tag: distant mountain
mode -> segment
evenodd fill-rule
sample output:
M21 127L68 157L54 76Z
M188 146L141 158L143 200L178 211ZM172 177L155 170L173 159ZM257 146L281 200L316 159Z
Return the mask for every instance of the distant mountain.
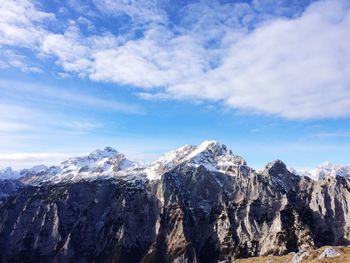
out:
M328 164L318 171L314 181L307 176L297 176L280 159L270 163L261 171L256 171L248 166L242 157L235 155L224 145L215 141L207 141L197 146L187 145L166 154L154 162L145 164L129 161L124 155L109 147L102 150L97 150L86 156L68 159L57 166L47 167L41 166L16 172L6 168L6 179L0 181L0 262L206 262L231 261L236 258L269 255L281 255L304 249L313 249L326 245L350 245L350 181L344 169Z
M314 169L309 171L298 171L294 169L292 169L293 172L298 175L307 176L315 180L320 180L325 178L326 177L333 177L340 176L345 178L350 179L350 165L341 165L333 164L329 162L325 162Z

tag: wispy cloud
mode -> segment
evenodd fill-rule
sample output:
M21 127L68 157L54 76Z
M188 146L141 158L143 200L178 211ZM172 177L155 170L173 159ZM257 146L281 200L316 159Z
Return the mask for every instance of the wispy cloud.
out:
M166 23L167 19L165 12L161 9L159 9L159 0L150 0L144 1L134 0L130 1L116 0L113 1L109 0L93 0L93 2L100 11L105 14L116 16L124 14L128 14L131 18L137 22L155 22Z
M0 102L0 112L2 112L0 119L0 134L3 132L7 133L10 132L17 133L26 132L24 133L43 131L50 133L50 130L59 131L59 130L72 131L87 131L102 127L103 125L99 122L86 119L80 116L68 115L56 112L48 112L42 109L33 109L30 107Z
M75 155L71 153L63 153L41 152L28 152L20 153L22 152L10 153L0 153L0 167L9 167L7 166L13 167L17 169L29 168L41 164L52 165L56 165L65 160Z
M28 72L41 73L43 72L41 68L27 60L25 57L11 50L3 49L0 48L0 69L3 68L8 68L12 67L17 68L24 72Z
M342 138L349 137L350 139L350 131L334 131L332 132L324 132L318 133L314 135L313 136L313 137L322 138Z
M68 114L45 109L38 107L34 109L28 106L0 102L0 143L1 147L0 152L0 167L11 166L18 168L30 167L39 164L56 164L76 152L72 150L70 154L55 152L62 145L68 145L75 141L79 141L82 137L86 139L91 132L104 127L105 123L96 120L92 118L83 117L72 112ZM47 153L42 151L47 149ZM37 149L38 151L33 153Z
M109 111L121 112L131 114L143 114L144 110L141 106L136 104L119 102L115 100L110 100L93 96L83 92L76 90L68 90L64 88L53 87L41 84L31 83L26 83L18 81L10 80L0 80L0 90L4 91L5 90L9 91L13 94L21 94L22 97L25 94L29 94L33 99L40 97L54 102L55 103L66 103L75 106L88 106L97 109ZM18 93L14 93L15 90Z
M11 132L27 130L31 128L29 125L14 121L2 120L0 118L0 133L3 132Z

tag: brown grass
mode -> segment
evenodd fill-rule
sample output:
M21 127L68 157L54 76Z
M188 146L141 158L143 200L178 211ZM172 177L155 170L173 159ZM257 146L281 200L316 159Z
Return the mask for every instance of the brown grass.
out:
M321 253L329 246L325 246L318 249L317 250L309 251L310 254L308 258L302 261L302 263L314 263L318 262L325 263L350 263L350 246L346 247L334 247L337 251L341 253L341 255L337 257L333 258L327 258L320 260L318 258ZM272 263L289 263L293 257L294 253L290 253L290 254L283 256L275 256L257 257L253 257L245 259L238 259L233 262L237 263L265 263L269 259L273 259Z

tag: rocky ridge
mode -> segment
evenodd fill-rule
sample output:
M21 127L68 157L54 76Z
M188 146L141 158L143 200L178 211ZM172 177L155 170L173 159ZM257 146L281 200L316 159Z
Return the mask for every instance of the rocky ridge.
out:
M350 180L338 175L325 176L316 181L306 176L298 176L291 172L281 160L270 162L261 173L251 169L242 158L233 154L226 146L214 141L207 141L198 146L187 145L165 155L153 164L142 164L128 161L125 156L110 148L83 157L70 159L59 166L46 168L38 173L29 173L15 181L20 184L17 190L7 196L0 205L0 251L4 251L0 257L0 262L214 262L255 256L278 255L329 245L350 245Z

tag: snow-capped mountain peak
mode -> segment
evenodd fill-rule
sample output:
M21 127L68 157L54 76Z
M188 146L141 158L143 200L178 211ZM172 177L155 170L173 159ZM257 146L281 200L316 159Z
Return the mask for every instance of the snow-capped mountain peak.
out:
M127 169L133 166L134 162L127 160L125 156L121 153L111 147L106 147L102 150L98 149L87 155L86 156L71 158L63 162L58 167L58 173L53 176L49 181L55 181L78 180L90 177L95 177L100 175L105 176L113 174L119 171Z
M111 176L119 172L138 165L137 163L127 160L125 156L111 147L106 147L102 150L98 149L85 156L69 158L68 160L62 162L60 165L48 167L42 166L37 166L30 169L25 169L20 172L23 182L33 184L44 182L78 181L82 179L94 178L100 176Z
M69 159L61 163L61 166L70 166L74 165L78 167L83 167L87 165L92 165L98 162L109 159L118 158L125 158L123 154L120 153L111 147L106 147L102 150L98 149L85 156L69 158Z

